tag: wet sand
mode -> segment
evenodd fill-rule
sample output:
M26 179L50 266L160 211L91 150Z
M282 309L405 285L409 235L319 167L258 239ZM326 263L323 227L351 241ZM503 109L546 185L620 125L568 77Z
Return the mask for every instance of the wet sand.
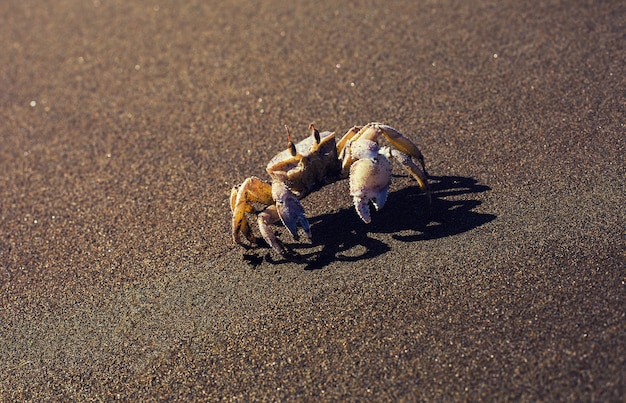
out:
M0 3L0 381L0 401L169 400L261 400L618 401L626 394L625 124L626 50L623 2L410 1L304 2L286 5L279 1L154 3L62 0L49 5L11 0ZM277 257L267 247L241 248L231 242L228 199L231 187L252 175L263 176L267 161L286 146L284 124L302 139L310 122L339 133L371 121L385 121L414 139L425 155L434 197L430 208L415 182L398 167L386 206L365 226L352 209L347 181L332 184L302 201L312 224L313 241L293 243L282 228L277 231L303 258L295 263Z

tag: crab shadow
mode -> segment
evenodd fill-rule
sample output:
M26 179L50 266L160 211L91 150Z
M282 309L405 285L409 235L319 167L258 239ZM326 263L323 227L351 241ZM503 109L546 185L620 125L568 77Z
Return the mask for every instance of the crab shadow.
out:
M390 246L379 239L370 236L370 234L390 234L393 239L403 242L412 242L437 239L452 236L469 231L495 219L495 215L472 211L483 202L459 196L481 193L490 190L488 186L480 184L473 178L457 176L430 176L429 180L432 200L430 207L426 198L417 185L395 191L390 193L385 207L377 212L372 209L372 221L369 225L362 222L352 207L309 218L313 235L313 243L305 244L295 243L288 246L298 251L296 261L306 264L305 269L309 270L320 269L335 261L357 261L379 256L391 250ZM247 260L254 265L260 264L263 259L258 256L248 256ZM271 263L278 264L289 260L275 260L268 253L265 259ZM307 253L312 247L315 251Z

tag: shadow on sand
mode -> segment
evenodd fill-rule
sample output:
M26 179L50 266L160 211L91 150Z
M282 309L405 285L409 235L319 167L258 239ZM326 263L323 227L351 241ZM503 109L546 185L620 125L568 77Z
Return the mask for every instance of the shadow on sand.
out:
M362 222L352 207L340 209L339 211L310 218L313 239L312 243L299 243L289 244L290 248L300 250L292 260L275 260L270 252L264 258L256 254L244 254L244 258L253 266L259 266L263 260L276 264L292 261L304 263L307 270L320 269L335 261L355 261L372 258L387 252L391 249L389 245L368 235L377 233L392 234L393 239L404 242L438 239L469 231L495 219L496 215L474 212L474 208L482 203L478 200L454 197L484 192L490 190L489 186L478 184L474 178L455 176L437 176L429 178L432 195L432 204L428 206L427 198L416 185L390 193L385 207L379 212L372 210L372 221L369 225ZM312 248L317 249L312 252L303 252ZM452 197L453 201L445 199Z

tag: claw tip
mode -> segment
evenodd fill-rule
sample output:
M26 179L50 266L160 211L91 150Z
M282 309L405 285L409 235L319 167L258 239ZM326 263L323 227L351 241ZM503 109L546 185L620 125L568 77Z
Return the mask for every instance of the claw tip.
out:
M367 224L371 222L369 203L368 199L355 196L354 201L355 208L361 220Z

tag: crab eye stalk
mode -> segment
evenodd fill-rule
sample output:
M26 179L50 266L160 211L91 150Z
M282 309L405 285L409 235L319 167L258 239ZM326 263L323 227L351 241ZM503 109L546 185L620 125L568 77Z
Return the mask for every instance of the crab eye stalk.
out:
M309 127L310 131L311 130L315 140L317 144L320 144L321 140L320 134L318 130L315 127L313 123L311 123Z
M292 156L296 156L297 153L295 145L292 140L292 138L288 128L286 124L285 127L285 128L287 132L288 144L288 148Z

